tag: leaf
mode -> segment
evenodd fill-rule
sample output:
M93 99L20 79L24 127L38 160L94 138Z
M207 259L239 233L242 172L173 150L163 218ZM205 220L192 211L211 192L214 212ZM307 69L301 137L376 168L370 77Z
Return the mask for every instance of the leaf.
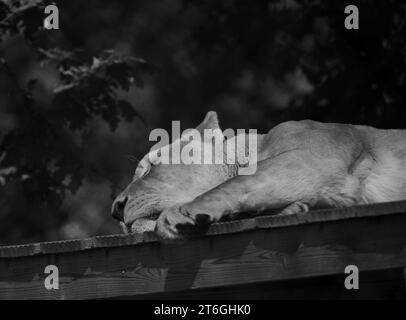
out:
M122 116L125 120L129 122L133 120L136 116L137 117L145 124L145 120L144 119L134 108L128 101L124 100L119 100L118 102L118 106L120 110Z

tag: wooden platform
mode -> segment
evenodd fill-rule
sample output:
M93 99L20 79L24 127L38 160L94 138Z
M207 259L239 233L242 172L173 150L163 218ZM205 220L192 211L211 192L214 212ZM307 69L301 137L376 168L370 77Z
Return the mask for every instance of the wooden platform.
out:
M176 245L164 245L157 242L153 234L135 235L120 235L78 240L0 247L0 299L42 299L159 298L189 298L194 299L207 298L254 299L269 298L349 298L353 299L372 298L406 298L404 271L406 267L406 202L399 202L332 210L315 211L299 216L267 216L212 225L207 235ZM360 290L347 290L344 286L344 270L347 265L356 265L360 272ZM59 290L47 290L44 285L44 270L47 265L55 265L59 268L60 286Z

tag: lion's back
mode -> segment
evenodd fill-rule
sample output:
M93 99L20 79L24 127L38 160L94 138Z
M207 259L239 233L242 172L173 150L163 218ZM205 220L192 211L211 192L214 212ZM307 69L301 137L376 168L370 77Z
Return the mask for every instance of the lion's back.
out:
M269 157L275 156L281 153L298 149L308 149L321 159L320 163L309 164L322 166L323 159L337 159L336 164L341 164L345 169L345 173L358 179L362 189L361 203L369 203L395 201L406 199L406 130L384 130L366 126L332 123L325 123L309 120L291 121L282 123L272 129L265 139L267 153Z

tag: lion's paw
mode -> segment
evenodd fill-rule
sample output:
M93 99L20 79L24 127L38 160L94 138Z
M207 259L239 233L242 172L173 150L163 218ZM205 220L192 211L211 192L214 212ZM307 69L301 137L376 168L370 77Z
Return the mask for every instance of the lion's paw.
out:
M284 209L278 214L281 215L285 215L304 214L308 212L309 212L310 208L308 204L304 202L299 201L291 204Z
M192 236L204 233L208 228L212 220L211 216L207 214L190 215L187 211L180 206L176 206L164 210L161 214L156 223L155 232L159 238L165 242L170 242L183 239Z

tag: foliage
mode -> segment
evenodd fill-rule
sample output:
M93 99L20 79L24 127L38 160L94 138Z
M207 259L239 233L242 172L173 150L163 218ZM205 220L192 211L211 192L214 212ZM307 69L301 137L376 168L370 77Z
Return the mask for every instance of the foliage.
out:
M14 114L17 118L17 126L3 135L0 145L0 187L17 185L21 193L14 195L20 198L10 210L17 215L22 203L28 202L36 205L39 211L44 207L57 211L68 192L75 193L85 177L90 174L95 168L84 162L81 156L84 147L83 140L76 137L87 135L86 126L93 118L100 117L110 126L111 130L115 130L121 120L131 121L139 115L132 105L118 96L117 92L121 90L128 91L132 86L143 87L142 75L151 71L151 67L143 60L135 57L118 55L112 50L102 52L97 56L90 56L80 49L64 50L60 48L42 48L36 39L43 30L41 25L44 18L43 12L45 1L10 1L0 3L0 39L5 47L15 37L24 39L35 55L37 64L43 67L47 65L53 67L59 79L59 84L53 89L51 106L44 106L35 98L36 78L28 79L26 87L20 84L21 80L15 73L4 56L0 56L0 70L6 77ZM61 223L58 217L54 220Z
M338 1L295 0L258 1L253 5L245 1L236 0L232 1L184 2L190 6L198 6L207 16L206 23L193 30L192 38L197 40L192 56L200 64L202 54L211 56L214 64L225 74L234 78L244 70L250 70L257 84L264 83L271 78L272 86L267 87L277 92L279 83L289 82L289 76L300 70L312 87L309 93L288 99L288 103L278 106L274 99L268 102L261 98L261 91L252 92L248 104L265 110L263 119L274 119L274 123L288 120L308 118L316 120L366 124L387 128L402 128L406 126L406 109L403 105L406 99L406 4L400 0L375 1L373 7L369 1L359 0L350 3L358 6L360 13L360 30L345 30L344 25L344 7L348 4ZM224 75L218 81L224 83Z

